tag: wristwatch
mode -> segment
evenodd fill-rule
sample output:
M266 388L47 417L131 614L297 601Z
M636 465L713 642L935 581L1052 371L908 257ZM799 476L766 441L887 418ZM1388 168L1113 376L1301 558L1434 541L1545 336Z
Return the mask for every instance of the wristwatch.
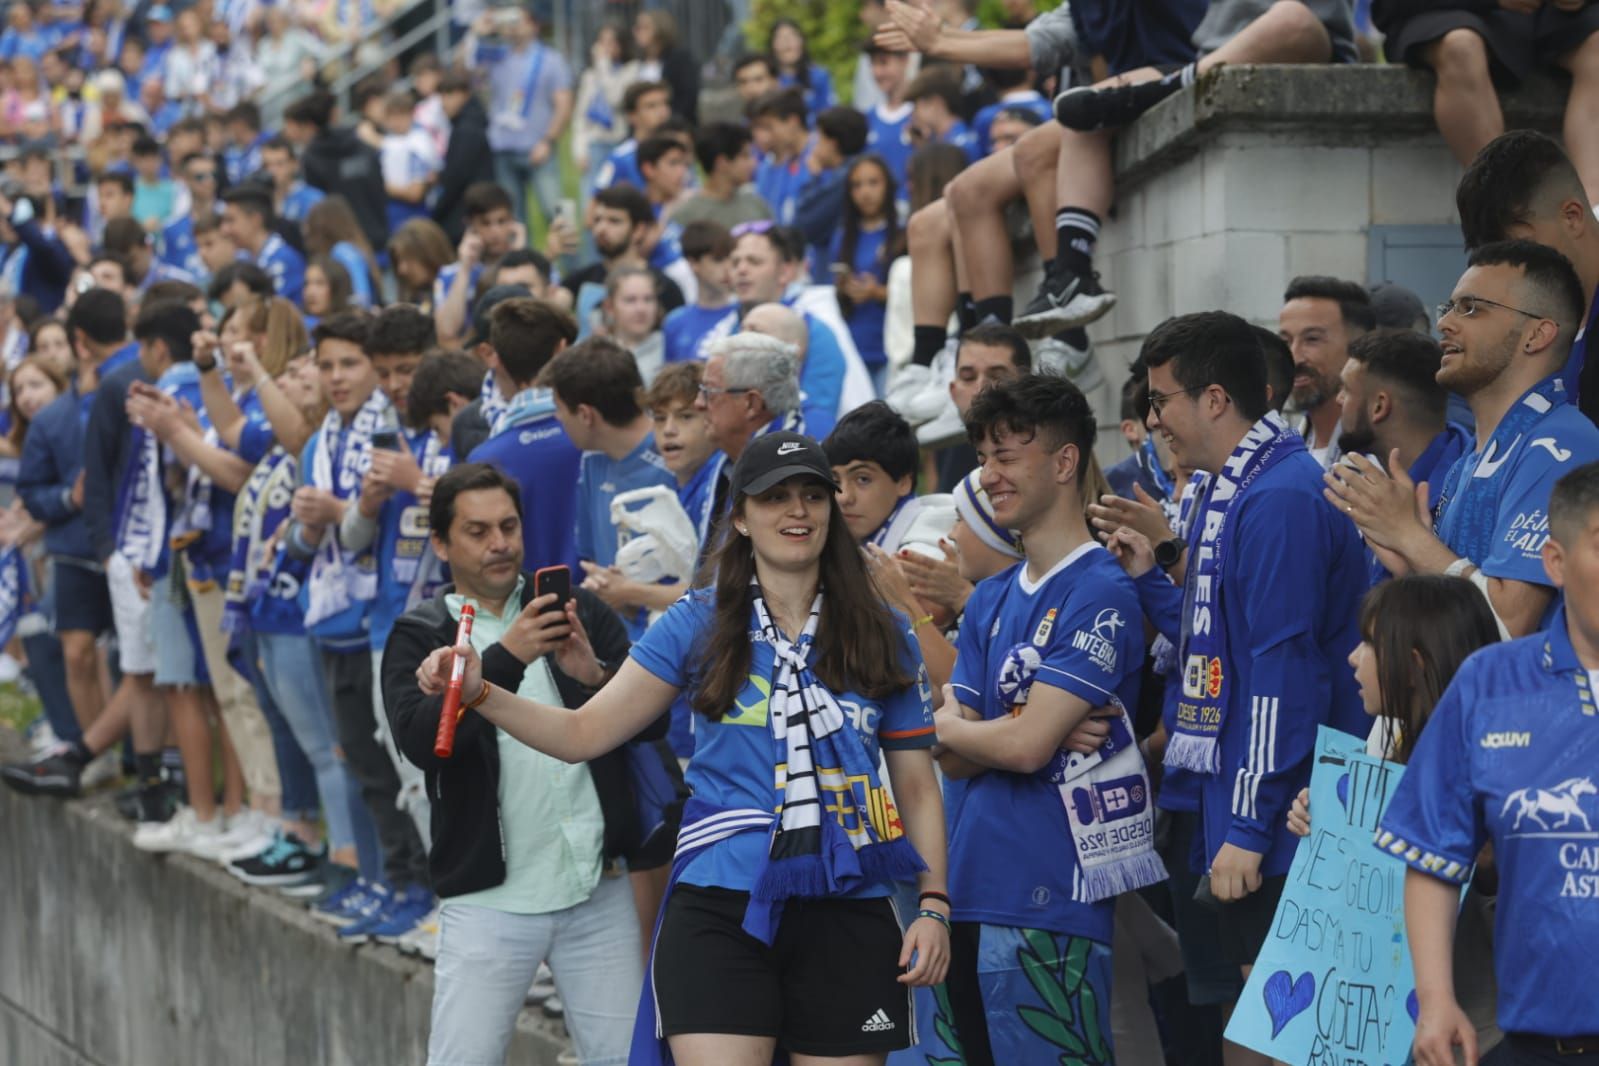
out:
M1157 565L1163 570L1169 570L1179 562L1186 547L1186 543L1181 537L1172 537L1157 544L1154 549L1154 558Z
M214 357L208 361L202 361L199 357L195 357L192 361L199 372L203 374L216 370L218 366L218 362Z

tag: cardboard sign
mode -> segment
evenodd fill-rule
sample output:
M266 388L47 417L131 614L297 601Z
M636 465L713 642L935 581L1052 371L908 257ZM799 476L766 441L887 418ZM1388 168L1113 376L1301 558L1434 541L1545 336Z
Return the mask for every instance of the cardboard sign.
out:
M1404 928L1403 899L1406 865L1374 847L1373 835L1403 772L1402 765L1366 756L1364 741L1322 726L1317 737L1311 783L1311 835L1300 842L1270 931L1226 1031L1227 1038L1293 1066L1401 1066L1409 1060L1417 1008L1411 959Z

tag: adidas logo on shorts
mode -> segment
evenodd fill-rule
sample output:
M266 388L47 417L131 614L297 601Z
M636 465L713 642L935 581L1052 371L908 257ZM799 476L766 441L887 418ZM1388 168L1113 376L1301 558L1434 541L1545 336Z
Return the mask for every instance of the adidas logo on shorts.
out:
M861 1032L876 1032L892 1030L896 1027L894 1022L887 1016L884 1010L878 1009L874 1014L861 1028Z

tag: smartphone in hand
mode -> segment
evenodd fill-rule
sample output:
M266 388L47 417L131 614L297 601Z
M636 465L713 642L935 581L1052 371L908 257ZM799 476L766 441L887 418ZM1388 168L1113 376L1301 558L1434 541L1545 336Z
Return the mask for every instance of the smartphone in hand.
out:
M571 569L564 565L540 568L534 575L534 599L552 593L556 594L558 598L553 604L544 608L540 613L564 612L566 603L571 597Z

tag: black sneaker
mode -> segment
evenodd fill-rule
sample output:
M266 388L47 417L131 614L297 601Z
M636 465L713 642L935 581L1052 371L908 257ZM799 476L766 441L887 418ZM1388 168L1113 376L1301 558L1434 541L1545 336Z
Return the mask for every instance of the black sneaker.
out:
M320 882L319 869L323 860L322 853L312 851L292 833L281 833L269 846L258 854L234 861L228 867L230 872L247 884L278 887Z
M1122 85L1099 88L1084 86L1067 89L1055 97L1053 108L1056 121L1067 128L1083 132L1120 128L1129 125L1146 112L1181 88L1180 83L1163 79L1131 85Z
M56 748L32 760L0 766L0 777L6 785L23 794L45 795L63 798L74 798L80 795L80 780L83 768L81 763L65 754L65 748Z
M1052 336L1064 330L1086 325L1101 317L1114 306L1117 297L1101 288L1097 272L1090 272L1085 276L1079 275L1051 261L1046 265L1045 276L1036 295L1013 324L1013 328L1030 340Z

